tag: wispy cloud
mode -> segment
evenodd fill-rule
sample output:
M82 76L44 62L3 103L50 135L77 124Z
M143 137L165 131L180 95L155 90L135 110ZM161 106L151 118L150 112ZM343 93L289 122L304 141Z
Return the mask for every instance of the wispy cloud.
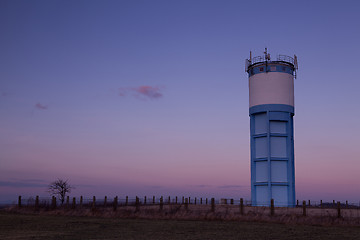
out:
M158 189L163 188L163 186L157 185L150 185L146 187Z
M72 187L77 188L83 187L87 188L91 188L98 187L96 185L84 184L81 184L77 185L71 185Z
M2 187L6 187L23 188L39 188L48 187L48 185L43 183L27 181L25 180L23 181L0 181L0 186Z
M151 86L143 85L141 86L136 87L122 88L124 87L117 89L119 90L118 95L122 97L127 96L130 92L135 97L142 100L153 99L157 99L163 97L162 90L163 88L156 86Z
M48 106L44 105L40 103L36 103L38 104L35 104L35 108L42 110L44 110L48 109Z
M222 186L218 186L218 188L243 188L246 186L240 185L220 185Z
M128 89L126 88L119 88L119 94L118 92L119 96L124 97L122 96L126 96Z
M192 185L192 187L199 188L208 188L213 186L209 185L201 184L199 185Z
M42 183L46 183L48 182L42 179L13 179L14 181L29 182L35 182Z
M163 96L161 92L159 87L145 86L142 86L132 89L137 93L150 99L155 99L159 98Z

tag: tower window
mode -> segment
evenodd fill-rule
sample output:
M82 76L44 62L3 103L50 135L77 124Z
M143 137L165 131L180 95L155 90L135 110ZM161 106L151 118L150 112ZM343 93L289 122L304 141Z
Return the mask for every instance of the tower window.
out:
M263 72L264 70L264 68L262 67L260 67L260 72Z

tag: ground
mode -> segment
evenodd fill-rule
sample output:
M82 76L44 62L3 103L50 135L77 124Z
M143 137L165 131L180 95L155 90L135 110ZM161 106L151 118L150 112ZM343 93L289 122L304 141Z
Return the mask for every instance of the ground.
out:
M343 226L335 227L281 224L257 222L225 221L155 220L87 217L61 216L47 216L41 215L0 212L0 239L147 239L245 239L249 240L256 239L343 239L360 239L360 227L345 227Z

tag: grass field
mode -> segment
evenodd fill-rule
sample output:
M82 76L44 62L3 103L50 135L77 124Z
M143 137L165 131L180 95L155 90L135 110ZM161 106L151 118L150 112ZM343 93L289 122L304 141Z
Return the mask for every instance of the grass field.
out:
M111 218L85 217L61 216L53 216L35 215L4 212L0 211L0 239L148 239L245 239L249 240L256 239L351 239L360 239L360 227L334 227L299 225L291 225L270 223L250 222L228 221L188 221L166 220L125 219Z

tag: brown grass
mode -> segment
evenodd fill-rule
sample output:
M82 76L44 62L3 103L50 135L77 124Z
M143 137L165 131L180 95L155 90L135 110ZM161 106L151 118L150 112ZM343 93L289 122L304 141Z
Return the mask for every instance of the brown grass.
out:
M180 220L233 221L252 222L282 223L300 225L337 226L360 226L360 209L342 209L342 217L338 218L336 209L307 208L307 216L302 216L302 208L275 208L275 215L270 217L270 209L266 207L244 207L244 215L240 214L239 206L233 205L216 205L215 212L211 212L211 205L189 205L187 211L183 205L164 205L161 212L158 205L150 205L140 206L140 210L137 212L134 206L119 206L115 212L111 207L99 207L92 209L89 207L76 208L74 209L63 207L52 210L48 208L41 208L35 212L33 207L27 207L19 208L15 206L5 209L5 212L31 214L36 214L44 216L60 215L65 216L110 218L133 219L138 219L165 220L163 219Z
M33 209L23 209L10 212L0 211L0 239L95 239L141 239L152 240L173 239L177 240L190 239L215 239L219 240L240 239L252 240L259 239L295 240L320 239L334 240L343 239L360 239L360 228L344 226L317 226L286 224L281 224L262 222L230 221L214 221L218 219L231 220L230 209L220 209L215 213L203 213L207 220L171 220L172 217L197 217L195 209L191 209L186 213L180 209L164 209L163 214L151 208L135 213L133 208L129 207L114 213L107 209L98 209L94 212L88 209L74 210L39 211L35 215ZM115 216L121 216L126 218L115 218ZM25 212L28 214L21 214L17 212ZM167 220L155 219L159 217ZM83 215L81 218L75 215ZM144 217L152 219L140 219ZM246 216L251 217L253 213ZM172 213L169 211L177 211Z

